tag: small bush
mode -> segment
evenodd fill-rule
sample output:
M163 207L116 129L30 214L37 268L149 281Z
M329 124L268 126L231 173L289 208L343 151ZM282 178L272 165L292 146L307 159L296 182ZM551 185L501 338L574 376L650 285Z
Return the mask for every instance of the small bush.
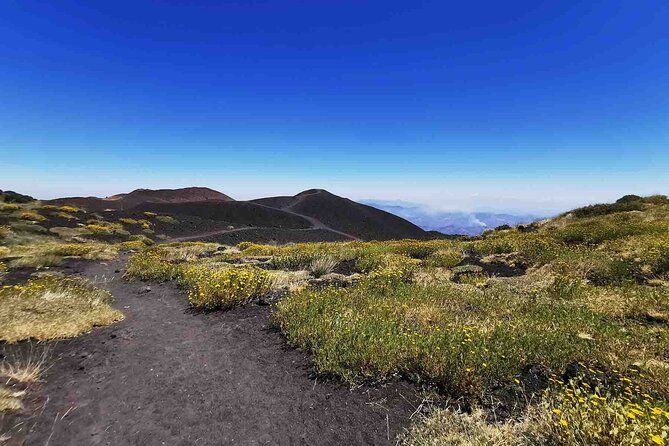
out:
M356 259L355 264L357 269L362 272L367 273L392 266L408 263L414 264L417 262L407 257L399 254L385 253L375 253L367 253L360 256Z
M68 205L64 205L59 207L58 206L58 210L62 211L60 212L71 213L75 213L82 212L82 210L76 207Z
M15 204L9 204L0 202L0 211L5 212L11 212L16 211L20 209L20 206Z
M642 200L646 203L656 205L668 205L669 203L669 198L665 195L654 195L652 196L646 197Z
M12 234L12 230L10 226L6 225L0 225L0 239L4 239L10 237Z
M138 220L130 218L121 218L120 217L119 222L126 225L137 225L139 224Z
M47 228L33 223L17 222L15 223L11 223L10 226L13 232L17 233L21 232L33 234L43 234L48 232Z
M618 199L615 203L618 204L632 203L644 201L642 197L637 195L630 194L622 197Z
M585 218L612 214L617 213L635 211L640 211L644 209L643 201L637 200L617 202L613 204L596 204L577 209L572 212L575 217L580 218Z
M55 254L45 253L46 254L32 255L28 255L11 260L8 265L13 268L38 268L61 265L62 257Z
M165 215L158 215L154 218L158 221L168 224L175 225L179 224L179 221L173 217Z
M197 308L210 310L217 309L228 309L246 303L254 297L258 297L266 293L271 289L272 283L271 275L266 271L258 268L235 268L213 269L201 267L186 268L183 273L182 282L186 284L189 289L188 298L191 304Z
M584 290L585 284L580 278L563 275L557 275L547 290L549 296L556 299L563 299L568 300L576 298Z
M69 221L78 220L78 217L75 216L69 213L63 212L56 212L51 214L54 217L68 220Z
M143 213L146 217L151 218L153 218L159 215L153 212L151 212L147 211Z
M643 395L632 383L630 379L623 377L621 383L621 391L617 392L599 384L594 385L577 379L547 391L542 404L545 414L545 420L536 439L538 444L554 444L568 446L597 445L617 445L624 446L641 445L664 445L669 439L669 407L663 402L655 399L649 395Z
M457 265L461 262L464 257L461 252L454 250L438 250L427 257L424 261L425 266L432 267L436 267L451 268Z
M94 235L107 235L105 236L114 235L130 235L128 231L123 228L122 224L102 221L96 221L93 223L88 224L84 227Z
M134 255L128 260L125 273L126 277L136 278L143 280L168 281L177 278L180 272L177 266L162 259L158 251L154 249L149 249L140 252Z
M80 227L53 227L49 229L49 232L57 235L61 238L66 240L70 240L79 239L83 236L92 234L87 229Z
M0 201L3 201L7 203L29 203L35 201L33 197L26 195L21 194L13 191L0 191Z
M19 218L23 220L31 221L36 222L41 222L46 220L47 218L33 211L23 211L22 213L21 211Z
M144 248L149 245L147 245L141 241L137 240L127 240L129 241L124 241L117 244L118 248L122 250L139 250Z
M186 242L184 243L164 244L160 246L159 252L163 259L172 262L183 262L194 261L203 256L208 256L213 254L219 249L221 245L215 243L193 242Z

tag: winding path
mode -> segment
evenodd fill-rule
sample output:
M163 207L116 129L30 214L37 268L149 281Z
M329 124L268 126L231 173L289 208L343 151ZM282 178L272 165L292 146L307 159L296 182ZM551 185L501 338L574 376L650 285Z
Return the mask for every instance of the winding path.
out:
M43 390L48 403L28 439L28 444L57 446L66 445L359 445L394 444L396 435L406 426L418 403L414 387L398 381L379 388L361 387L352 390L335 382L322 382L311 376L309 355L287 347L281 335L269 326L270 308L253 304L226 312L198 313L190 310L183 292L168 284L150 284L122 280L123 260L104 263L74 263L68 272L108 280L100 284L113 292L116 307L124 312L126 320L112 326L94 329L90 334L55 344L53 365L47 374Z
M308 221L312 226L309 228L304 228L288 229L291 231L307 231L320 229L332 232L338 234L355 241L361 241L361 239L350 234L337 230L326 225L316 218L294 212L290 208L291 206L284 208L273 208L269 206L258 203L253 203L259 206L274 210L280 209L280 210L292 215L300 217ZM172 238L168 241L173 242L179 242L192 241L229 233L240 232L258 229L277 229L274 227L266 227L256 226L254 227L247 227L212 231L204 233Z

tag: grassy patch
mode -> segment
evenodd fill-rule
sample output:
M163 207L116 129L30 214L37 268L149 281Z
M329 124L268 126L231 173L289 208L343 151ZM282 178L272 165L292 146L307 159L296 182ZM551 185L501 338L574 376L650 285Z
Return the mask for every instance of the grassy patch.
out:
M110 306L111 296L108 292L94 287L85 281L80 279L46 276L41 278L29 280L25 285L7 286L0 288L0 339L10 343L27 339L45 340L72 337L88 331L95 326L108 325L122 319L122 314Z

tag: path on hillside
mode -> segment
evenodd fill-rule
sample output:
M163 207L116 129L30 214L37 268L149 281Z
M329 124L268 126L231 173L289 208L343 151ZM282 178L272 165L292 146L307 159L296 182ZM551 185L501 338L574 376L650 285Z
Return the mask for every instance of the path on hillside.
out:
M273 208L269 206L258 203L255 203L256 205L271 209L276 211L278 209L287 213L307 220L312 226L309 228L278 228L281 229L295 231L305 231L323 229L338 234L355 241L360 241L361 239L350 234L337 230L326 225L318 219L303 214L297 213L289 209L291 207L283 208ZM248 227L217 230L199 234L171 238L169 242L179 242L192 241L215 236L229 233L240 232L258 229L265 229L276 230L276 227L266 227L257 226L253 227Z
M113 292L116 307L124 312L126 320L112 326L95 329L90 333L74 339L57 343L53 351L54 362L47 374L43 390L49 401L27 444L73 445L333 445L394 444L395 435L407 426L418 402L414 389L406 383L393 383L383 387L351 389L335 382L323 382L310 377L310 355L287 347L280 333L268 327L270 309L253 304L226 312L199 313L190 310L183 292L170 284L150 284L150 291L146 292L147 283L121 280L123 260L105 263L76 263L69 272L110 280L100 284Z

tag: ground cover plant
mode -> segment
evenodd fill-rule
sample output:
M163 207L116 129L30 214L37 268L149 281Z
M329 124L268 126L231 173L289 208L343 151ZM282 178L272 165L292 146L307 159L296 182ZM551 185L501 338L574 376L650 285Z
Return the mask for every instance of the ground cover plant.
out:
M575 212L535 225L532 231L516 228L490 232L476 239L422 242L346 243L321 248L309 245L282 248L241 245L242 251L276 256L275 266L301 264L321 251L340 259L355 259L357 269L367 277L351 288L299 289L278 302L274 319L293 346L312 350L317 371L355 382L388 378L398 374L436 386L442 393L466 400L467 414L462 414L457 407L439 410L406 440L409 444L665 444L668 440L669 324L669 208L665 197L637 200L633 206L615 206L613 212ZM489 414L472 409L501 393L514 393L528 397L528 370L541 370L540 376L552 377L556 384L530 390L535 402L502 424L490 424ZM607 370L608 378L597 385L577 387L568 371L581 363L586 370ZM523 270L519 276L495 277L495 271ZM612 388L612 381L630 383L623 392ZM471 272L458 275L458 269L467 267ZM453 430L453 425L464 425L464 430Z

